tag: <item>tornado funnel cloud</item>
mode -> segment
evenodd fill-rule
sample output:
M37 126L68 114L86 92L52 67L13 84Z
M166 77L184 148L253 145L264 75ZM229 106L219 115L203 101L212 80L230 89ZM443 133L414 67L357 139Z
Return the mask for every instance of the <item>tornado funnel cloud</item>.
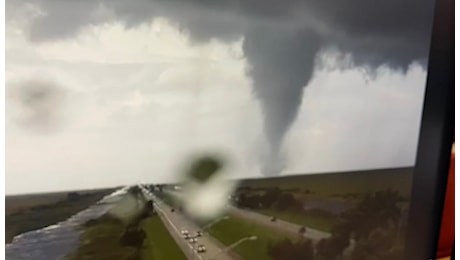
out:
M244 53L249 63L248 76L252 79L253 93L260 102L264 118L264 127L265 135L269 145L268 150L262 156L262 173L267 176L279 175L284 165L280 151L286 133L296 118L302 101L303 90L308 84L312 76L315 58L320 46L319 37L309 30L299 29L289 29L257 28L246 34L243 46Z

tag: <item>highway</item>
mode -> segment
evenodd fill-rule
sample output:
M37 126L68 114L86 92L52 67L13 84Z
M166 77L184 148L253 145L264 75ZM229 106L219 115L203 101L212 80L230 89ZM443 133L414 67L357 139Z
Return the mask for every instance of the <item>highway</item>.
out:
M278 219L274 222L271 221L271 216L264 215L253 211L241 209L230 205L227 206L230 215L250 221L257 224L277 231L288 235L294 238L299 236L299 231L302 225L297 224L290 222ZM329 233L318 230L311 228L305 226L306 232L302 235L305 237L317 241L321 239L330 237ZM181 193L176 192L172 191L165 191L174 196L180 199Z
M147 190L142 188L145 196L149 199L153 200L155 208L160 215L165 225L188 259L203 260L208 260L214 258L221 260L231 260L242 259L233 253L231 255L221 252L225 247L218 241L205 232L204 231L201 237L197 238L198 242L193 245L183 238L181 231L186 228L193 237L200 228L194 223L177 211L171 213L171 207ZM206 252L202 253L195 252L198 245L204 245L206 248Z
M284 233L289 234L294 237L295 236L299 236L299 231L302 226L300 225L278 219L274 222L271 221L271 216L268 216L251 211L229 206L229 214L241 218L246 219L253 222L271 229L277 230ZM306 231L303 236L316 241L324 238L328 238L330 235L329 233L306 227L305 226Z

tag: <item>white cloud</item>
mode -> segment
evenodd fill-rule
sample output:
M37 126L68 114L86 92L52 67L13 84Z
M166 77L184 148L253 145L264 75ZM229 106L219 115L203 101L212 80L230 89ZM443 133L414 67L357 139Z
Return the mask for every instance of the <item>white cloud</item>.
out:
M22 42L21 48L31 53L23 59L11 59L7 65L7 82L16 83L42 75L47 75L69 90L65 105L67 111L65 124L56 132L45 135L23 130L11 120L7 122L7 183L7 192L24 192L125 184L137 181L154 181L171 180L174 176L177 165L189 155L191 150L204 150L213 149L237 151L244 157L244 146L239 145L235 135L244 136L253 131L252 124L244 130L245 118L254 118L257 113L257 104L253 102L247 80L244 76L245 61L236 55L241 43L225 44L216 42L195 47L187 43L186 37L160 19L148 26L126 30L116 25L108 25L83 32L75 39L38 45L33 45L18 37L9 39ZM156 52L145 55L141 47L146 41L151 43L150 49ZM155 30L159 31L157 23L161 24L161 40L155 39ZM38 180L29 185L24 185L22 179L29 178ZM53 182L46 181L42 176L48 176ZM8 84L7 88L14 88L15 84ZM114 44L118 45L112 48L106 44ZM229 115L222 119L221 114ZM158 59L160 53L163 58Z
M354 169L382 168L414 165L424 96L426 73L420 66L413 65L406 74L398 73L382 68L378 71L374 80L367 81L361 71L357 69L352 69L341 71L330 71L326 70L318 71L310 85L305 91L302 108L297 122L293 127L287 139L286 149L288 150L291 165L288 171L301 173L310 172L344 171Z
M232 163L232 174L239 177L258 176L259 153L263 146L262 117L258 102L253 97L249 79L245 75L246 61L241 58L241 39L232 43L214 41L200 45L192 45L186 36L166 20L159 18L148 24L127 29L116 23L84 29L76 38L34 45L24 40L22 31L9 25L6 73L7 89L15 87L15 83L41 75L49 76L68 90L64 106L67 117L58 131L44 135L24 130L7 116L15 112L7 109L6 165L7 193L29 192L128 184L139 181L152 182L173 180L181 163L194 153L204 151L226 152ZM362 167L388 167L413 164L424 90L425 72L415 66L407 75L382 70L375 80L367 81L358 70L333 71L321 70L316 72L313 80L304 93L303 103L296 122L286 140L285 148L289 157L287 171L301 173Z

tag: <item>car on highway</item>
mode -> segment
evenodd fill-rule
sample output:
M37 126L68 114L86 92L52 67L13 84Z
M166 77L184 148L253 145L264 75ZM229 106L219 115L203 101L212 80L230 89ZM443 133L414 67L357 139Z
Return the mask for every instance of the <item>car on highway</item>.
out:
M196 233L196 237L201 237L202 235L202 231L197 231Z
M206 247L203 245L199 245L197 248L197 252L199 253L203 253L206 252Z
M197 242L198 241L197 238L189 238L189 242L193 244Z
M273 216L272 218L271 216L271 221L274 222L278 219L277 218Z
M190 234L183 234L184 239L188 239L191 238Z
M181 232L181 234L185 235L190 233L189 232L187 229L182 229Z

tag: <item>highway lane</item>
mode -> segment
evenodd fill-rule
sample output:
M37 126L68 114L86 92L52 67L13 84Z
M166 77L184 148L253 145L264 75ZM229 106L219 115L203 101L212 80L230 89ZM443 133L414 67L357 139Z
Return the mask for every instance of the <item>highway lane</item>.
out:
M267 216L250 210L246 210L235 207L228 203L227 209L228 209L230 215L248 220L262 226L287 234L292 237L297 237L300 235L299 231L302 225L297 224L290 222L278 219L274 222L271 221L271 216ZM306 231L303 235L305 237L317 241L321 239L330 237L330 234L326 232L304 226ZM176 198L181 199L182 194L178 192L174 191L165 191L173 196L178 197Z
M188 241L184 239L181 230L186 229L193 237L200 229L197 225L178 212L171 212L171 207L150 192L143 188L144 193L146 197L153 200L157 211L162 217L163 222L167 227L171 234L189 259L210 260L208 259L215 258L221 260L229 260L242 259L232 253L231 255L220 252L226 247L204 231L202 237L197 238L198 241L194 244L189 243ZM206 248L206 252L202 253L197 253L195 248L199 245L204 245Z
M233 206L228 206L229 214L237 217L249 220L263 226L285 233L289 234L292 236L298 236L300 235L299 231L302 226L297 224L278 219L275 222L271 221L271 217L248 210L237 208ZM306 232L302 235L305 237L314 240L318 240L330 237L329 233L306 227L305 226Z

